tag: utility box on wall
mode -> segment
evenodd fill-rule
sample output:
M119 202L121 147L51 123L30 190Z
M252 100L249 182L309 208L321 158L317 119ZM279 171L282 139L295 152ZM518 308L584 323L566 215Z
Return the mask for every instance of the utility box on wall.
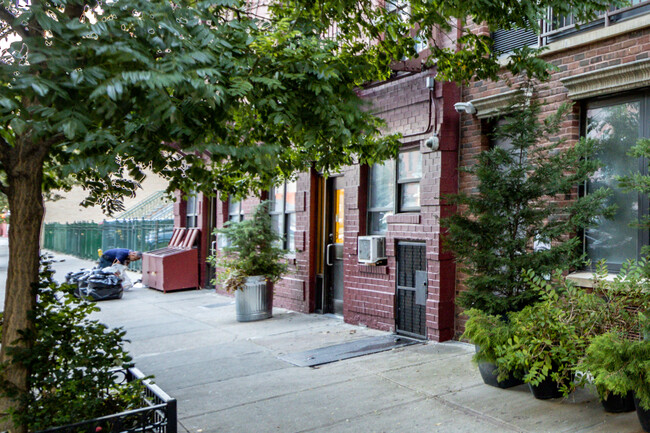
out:
M150 288L165 292L193 288L199 288L198 255L198 249L193 248L199 233L199 229L175 228L168 247L144 253L142 259L142 283Z

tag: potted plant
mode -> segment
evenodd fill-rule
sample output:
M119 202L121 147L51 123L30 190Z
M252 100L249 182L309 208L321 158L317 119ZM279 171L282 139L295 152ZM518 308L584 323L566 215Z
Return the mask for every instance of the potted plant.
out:
M499 351L513 335L513 329L509 321L500 316L490 315L478 309L471 309L463 313L469 317L465 325L465 330L461 338L469 339L476 347L476 352L472 359L478 366L482 377L485 384L504 389L523 384L521 377L521 372L499 371L496 364Z
M594 338L586 350L586 354L579 367L583 371L587 371L596 388L603 407L609 412L622 412L635 410L634 396L635 386L633 381L639 377L638 372L629 371L637 362L634 358L643 358L642 350L633 343L639 341L643 332L642 325L650 300L647 277L648 265L646 259L639 261L626 261L614 279L605 278L607 274L607 268L602 264L598 266L593 292L605 300L605 305L600 320L602 329L609 332Z
M625 338L624 334L617 332L608 332L593 339L587 350L586 356L580 366L589 370L594 382L601 392L626 398L633 392L638 418L645 432L650 432L650 341L633 341ZM634 411L634 407L629 408L629 401L627 408Z
M238 321L243 322L260 320L272 317L273 291L273 285L288 270L284 258L286 251L280 248L282 237L274 231L268 210L269 202L262 202L256 209L251 218L238 222L227 222L224 228L216 230L217 235L225 237L226 241L221 251L210 258L211 263L222 269L217 272L216 282L221 284L224 289L235 293L236 303L236 316Z
M524 277L532 287L540 293L540 302L510 315L513 329L513 335L506 344L497 350L497 365L502 371L507 370L514 371L521 370L525 371L524 382L528 383L534 396L539 399L546 399L566 396L586 380L583 376L576 380L577 365L584 355L590 337L597 333L599 325L598 318L604 302L598 295L581 290L563 278L561 272L556 272L550 280L538 276L532 271L526 271Z

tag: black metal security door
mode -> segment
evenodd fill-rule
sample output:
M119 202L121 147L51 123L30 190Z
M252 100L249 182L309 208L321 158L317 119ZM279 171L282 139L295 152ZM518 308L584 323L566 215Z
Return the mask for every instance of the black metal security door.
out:
M397 272L396 305L397 314L396 321L396 329L398 333L419 338L426 338L426 304L427 294L426 247L421 243L399 242L397 248Z

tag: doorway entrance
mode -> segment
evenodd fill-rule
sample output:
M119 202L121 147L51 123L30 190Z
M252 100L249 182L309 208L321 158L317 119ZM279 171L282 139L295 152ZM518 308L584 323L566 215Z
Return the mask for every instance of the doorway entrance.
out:
M318 223L318 258L316 282L317 286L316 295L316 311L323 313L332 313L343 316L344 271L343 258L344 234L344 177L338 177L331 177L326 180L321 177L319 184L319 201L320 205Z
M397 275L396 298L396 327L397 333L418 338L426 338L426 302L428 290L426 247L424 243L398 242L397 247Z

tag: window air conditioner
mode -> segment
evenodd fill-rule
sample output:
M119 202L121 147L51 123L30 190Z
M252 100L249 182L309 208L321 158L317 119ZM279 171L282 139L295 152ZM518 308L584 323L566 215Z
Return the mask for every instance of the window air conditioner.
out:
M385 236L360 236L358 239L358 263L375 264L386 259L386 240Z

